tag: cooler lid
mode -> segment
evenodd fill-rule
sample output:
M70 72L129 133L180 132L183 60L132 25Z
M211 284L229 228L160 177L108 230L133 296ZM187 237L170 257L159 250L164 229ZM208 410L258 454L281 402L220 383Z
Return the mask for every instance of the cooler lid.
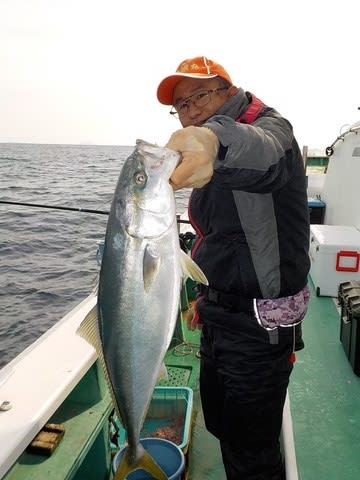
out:
M357 227L349 226L316 225L311 225L310 238L311 243L316 242L318 251L330 251L332 252L340 250L356 251L360 252L360 231L355 228Z

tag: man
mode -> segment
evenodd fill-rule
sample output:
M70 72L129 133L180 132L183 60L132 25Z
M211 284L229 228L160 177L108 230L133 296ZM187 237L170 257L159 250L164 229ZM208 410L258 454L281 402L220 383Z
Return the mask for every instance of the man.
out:
M167 146L182 153L182 160L173 173L171 179L174 190L186 187L194 187L189 202L189 217L198 236L192 250L192 256L207 276L210 288L201 288L196 304L194 321L202 325L200 392L207 429L219 439L227 478L231 480L284 480L285 472L279 444L283 407L294 358L294 351L303 347L300 323L306 312L309 295L307 284L308 270L309 220L305 176L301 154L290 123L272 108L265 105L252 94L234 86L228 73L221 65L203 56L182 61L175 73L162 80L156 93L161 104L172 105L171 113L177 116L184 128L173 133Z

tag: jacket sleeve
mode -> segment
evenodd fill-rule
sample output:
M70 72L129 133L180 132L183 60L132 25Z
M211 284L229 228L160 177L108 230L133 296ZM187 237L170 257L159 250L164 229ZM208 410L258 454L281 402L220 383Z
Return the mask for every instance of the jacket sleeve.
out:
M282 187L291 176L295 167L295 163L300 161L299 157L300 153L293 135L292 125L273 110L269 114L261 116L251 125L239 123L227 116L221 115L216 115L207 121L204 125L212 130L218 137L221 146L214 167L214 175L212 181L221 187L261 193L270 192Z

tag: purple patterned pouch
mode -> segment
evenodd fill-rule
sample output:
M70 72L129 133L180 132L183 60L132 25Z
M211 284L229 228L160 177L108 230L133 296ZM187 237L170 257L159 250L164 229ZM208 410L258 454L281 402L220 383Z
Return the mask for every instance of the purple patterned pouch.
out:
M306 287L298 293L290 296L272 299L254 299L254 307L255 315L260 325L266 329L271 330L279 327L290 327L300 323L303 319L306 313L310 296L310 292L308 286L304 286Z

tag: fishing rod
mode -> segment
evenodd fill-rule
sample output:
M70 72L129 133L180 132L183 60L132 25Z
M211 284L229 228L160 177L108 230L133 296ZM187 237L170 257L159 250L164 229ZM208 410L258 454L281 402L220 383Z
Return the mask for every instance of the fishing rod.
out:
M101 214L105 215L109 214L109 211L89 209L78 207L69 207L63 206L49 205L30 203L10 201L0 200L0 203L3 204L15 205L22 206L39 208L52 209L71 211L75 211L87 213Z
M3 200L0 200L0 204L4 204L22 206L38 208L52 209L68 211L75 211L85 213L97 214L108 215L110 211L104 210L90 209L79 207L71 207L51 205L39 204L33 203L19 202ZM183 220L178 218L177 221L179 223L190 224L190 220Z

